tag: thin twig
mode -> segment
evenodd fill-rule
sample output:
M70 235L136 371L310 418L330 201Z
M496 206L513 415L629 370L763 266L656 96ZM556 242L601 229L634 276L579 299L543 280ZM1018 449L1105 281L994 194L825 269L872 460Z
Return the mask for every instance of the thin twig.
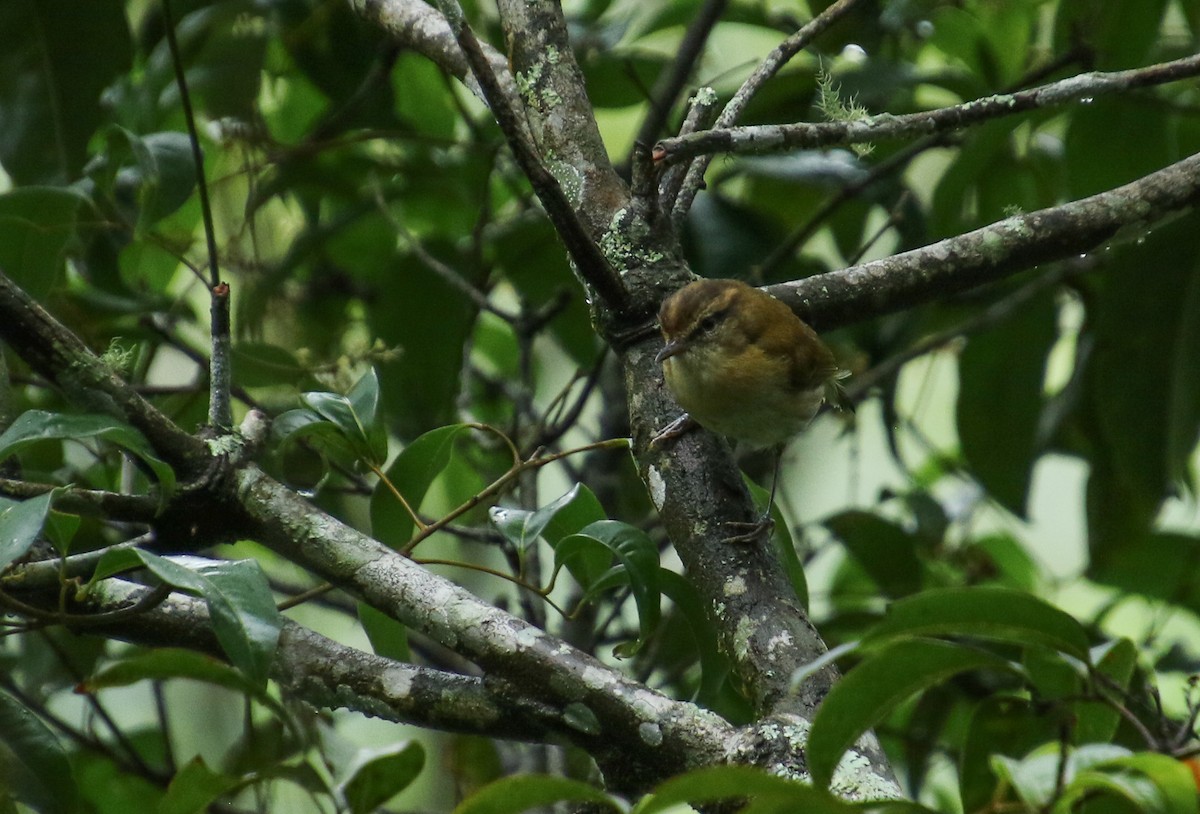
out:
M1200 58L1200 54L1143 68L1112 72L1090 72L1025 90L985 97L953 106L915 113L897 115L885 113L847 121L735 127L725 127L719 119L716 128L701 133L660 141L654 148L655 161L669 163L717 153L749 154L853 144L949 132L974 124L1029 111L1047 109L1104 95L1168 83L1200 75Z
M661 134L671 110L684 86L710 35L713 28L728 4L728 0L705 0L704 4L687 29L676 54L670 65L660 74L650 95L649 108L635 139L635 144L651 145Z
M774 76L793 56L808 45L820 34L854 7L860 0L837 0L774 49L745 81L725 107L715 123L714 128L728 128L738 121L746 106L768 80ZM696 194L702 186L710 158L703 156L691 163L674 204L672 211L672 221L680 222L691 207ZM654 151L656 160L660 159L659 148L661 141ZM672 144L682 139L666 140Z
M500 84L479 42L468 25L456 0L439 0L438 4L467 59L492 112L505 136L517 162L528 179L581 275L609 307L619 312L625 310L631 300L623 282L579 219L558 182L545 166L523 127L510 98Z

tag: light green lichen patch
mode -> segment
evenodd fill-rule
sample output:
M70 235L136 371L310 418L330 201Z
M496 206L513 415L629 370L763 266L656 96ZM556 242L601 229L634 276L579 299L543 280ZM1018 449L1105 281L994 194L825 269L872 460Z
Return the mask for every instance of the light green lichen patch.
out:
M516 641L519 647L528 649L535 646L542 636L541 632L531 626L528 626L521 629L516 636Z
M578 207L582 200L582 193L584 182L584 177L578 168L562 160L551 160L546 167L558 183L572 207Z
M238 435L231 433L227 433L214 438L208 439L205 443L210 453L215 456L232 455L237 453L243 446L243 439Z
M639 725L638 729L638 733L643 742L651 746L660 746L663 740L663 734L660 727L657 724L646 722Z
M756 621L749 616L743 616L738 622L735 629L734 643L735 657L740 661L746 659L749 654L749 645L750 641L757 631L758 627Z
M385 670L379 677L381 689L386 696L394 698L405 698L411 693L414 675L413 670L398 667Z
M649 227L642 219L635 216L626 207L616 211L610 220L609 226L599 241L601 250L613 265L623 273L631 269L651 267L661 263L667 259L663 253L657 250L648 250L641 245L649 234Z
M650 495L657 510L661 511L665 503L665 497L666 487L665 482L657 467L652 466L648 468L647 478Z
M724 595L729 597L742 595L746 593L747 587L744 579L740 575L726 581L723 588Z

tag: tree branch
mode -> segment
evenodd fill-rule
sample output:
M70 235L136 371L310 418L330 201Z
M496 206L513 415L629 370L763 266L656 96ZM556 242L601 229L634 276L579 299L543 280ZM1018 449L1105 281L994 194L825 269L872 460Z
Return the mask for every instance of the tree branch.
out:
M511 96L505 93L473 32L467 24L455 0L439 0L440 5L482 91L519 165L531 184L584 282L616 311L626 310L629 302L628 292L594 238L598 230L586 228L573 205L555 176L544 163L536 145L529 138ZM544 56L549 61L542 65L548 77L557 64L572 58L568 47L554 59ZM527 88L521 97L528 104L530 97L529 85L539 79L518 76L518 88ZM533 98L548 98L545 91ZM557 102L561 104L561 96L553 96Z
M486 671L489 681L528 701L563 708L568 705L595 721L602 736L589 741L588 750L602 766L621 767L613 776L630 785L622 791L639 791L683 768L718 762L731 728L720 718L693 705L669 699L523 621L495 607L323 512L249 464L236 474L238 496L245 515L239 523L244 534L351 593L377 609L473 661Z
M774 49L745 81L728 103L714 124L714 128L728 128L738 121L744 109L761 88L798 52L809 45L814 39L853 8L860 0L837 0ZM679 222L690 208L701 185L710 159L702 158L689 166L672 211L672 219ZM655 146L655 157L658 158L659 145Z
M902 115L880 114L853 121L751 126L723 129L719 119L716 129L661 141L654 148L654 160L670 164L696 156L727 152L746 154L852 144L949 132L973 124L1023 112L1049 108L1101 95L1168 83L1200 74L1200 54L1139 69L1107 73L1090 72L1038 87L1007 94L999 94L944 108Z
M348 0L352 9L364 19L377 25L398 43L417 51L443 70L462 81L480 100L485 98L473 73L445 18L438 10L419 0ZM486 58L505 93L512 97L516 96L516 89L504 55L487 46L483 46Z
M709 37L713 28L728 4L728 0L706 0L689 26L674 58L666 70L661 73L651 93L649 101L649 108L635 139L634 145L650 145L663 130L670 112L685 84Z
M1021 215L914 250L857 266L765 288L822 331L894 313L1002 278L1042 263L1092 251L1123 231L1132 235L1179 211L1200 202L1200 153L1121 187L1055 207Z
M291 621L284 622L270 675L292 694L317 707L345 708L383 719L442 730L518 740L544 740L556 733L569 735L561 710L506 698L484 685L484 680L398 662L342 645ZM153 609L123 619L119 624L89 626L87 630L146 646L185 647L224 659L204 601L176 593ZM146 599L152 589L113 579L98 585L91 602L94 613L112 614Z
M139 430L166 461L187 474L202 460L208 461L208 452L203 442L181 430L126 383L73 333L56 320L0 270L0 335L34 370L60 387L69 399L78 405L120 418Z

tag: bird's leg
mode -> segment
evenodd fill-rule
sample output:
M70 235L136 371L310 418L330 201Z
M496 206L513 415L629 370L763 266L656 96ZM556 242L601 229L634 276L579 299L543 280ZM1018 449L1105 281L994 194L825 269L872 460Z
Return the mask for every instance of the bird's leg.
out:
M741 532L725 538L724 542L739 543L751 542L762 533L768 539L774 527L774 521L772 517L772 509L778 483L782 457L784 449L782 445L774 449L775 459L771 487L765 512L761 515L757 521L749 522L730 521L724 525L733 529L746 529Z
M660 430L650 441L650 448L657 448L667 441L674 440L700 425L686 412Z

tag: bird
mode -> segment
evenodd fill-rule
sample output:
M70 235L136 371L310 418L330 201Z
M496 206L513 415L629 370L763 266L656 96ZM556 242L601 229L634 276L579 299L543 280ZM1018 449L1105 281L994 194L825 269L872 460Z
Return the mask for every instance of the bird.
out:
M761 290L735 279L700 279L686 285L664 299L659 312L659 326L665 344L654 359L662 365L666 385L685 413L654 436L651 446L657 446L688 431L695 424L754 448L775 448L775 468L767 511L757 523L732 525L749 526L748 532L727 539L747 541L773 526L770 518L783 448L791 438L806 428L818 411L830 386L847 374L840 369L833 354L817 333L782 302Z

